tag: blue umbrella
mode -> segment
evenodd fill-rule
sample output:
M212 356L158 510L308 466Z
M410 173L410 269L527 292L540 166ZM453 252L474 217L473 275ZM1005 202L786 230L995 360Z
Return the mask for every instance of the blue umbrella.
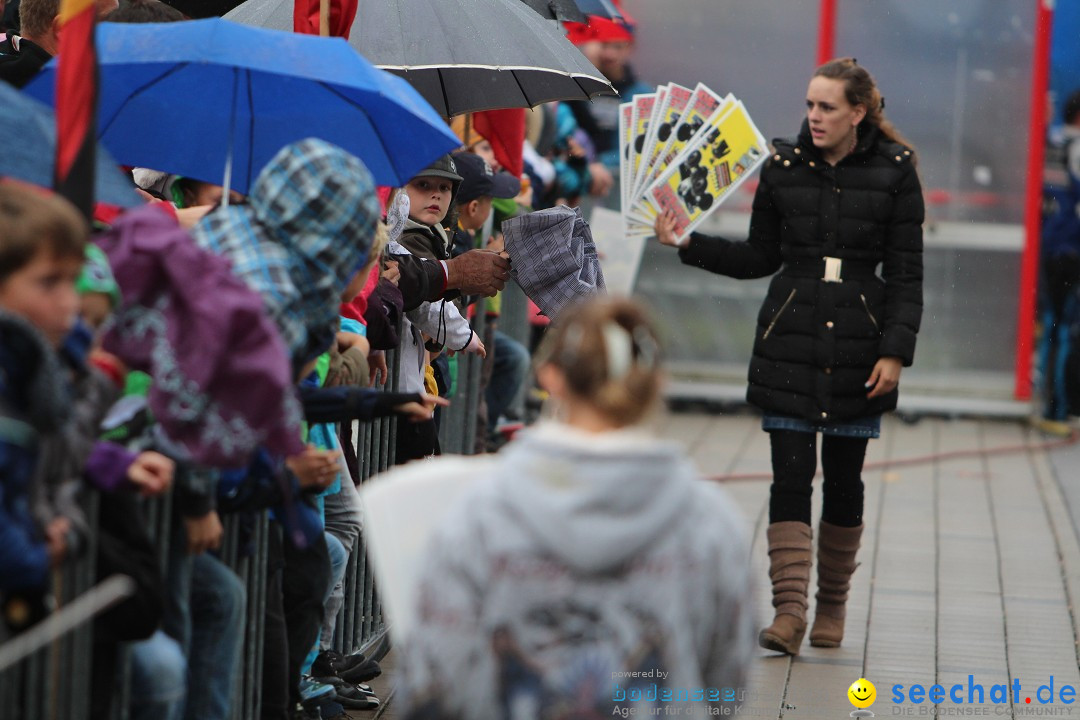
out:
M0 115L0 146L4 146L4 152L0 154L0 175L17 179L47 188L52 186L54 170L55 146L55 120L50 109L25 95L6 83L0 82L0 103L5 109ZM136 206L142 202L134 190L133 183L119 171L116 163L99 147L96 154L95 185L98 201L122 207Z
M372 66L343 40L254 28L216 18L176 23L152 24L100 24L97 29L97 48L100 71L98 130L100 139L121 162L214 182L224 182L245 193L262 167L285 145L309 137L322 138L361 158L379 184L401 186L431 161L461 144L437 113L408 83ZM52 98L56 72L55 60L26 89L46 102Z

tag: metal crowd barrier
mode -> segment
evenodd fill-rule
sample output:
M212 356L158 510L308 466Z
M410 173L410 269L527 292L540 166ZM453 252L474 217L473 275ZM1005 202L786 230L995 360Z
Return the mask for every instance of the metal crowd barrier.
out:
M89 707L91 680L92 626L88 619L70 631L51 639L45 646L20 660L10 667L0 668L0 720L23 720L27 718L40 718L44 720L83 720ZM52 573L53 595L58 608L62 608L73 602L93 587L95 581L96 529L97 506L95 498L90 498L86 510L89 525L85 547L77 561L66 563ZM0 651L11 648L14 640L0 645Z
M84 720L89 717L92 662L92 623L88 620L0 673L0 720ZM257 720L260 714L264 644L263 630L266 601L269 533L276 531L266 512L260 512L249 541L250 554L241 547L241 518L224 514L225 537L219 556L243 581L247 594L247 618L240 673L231 717L235 720ZM380 600L361 534L350 557L345 583L345 599L339 614L334 637L335 650L346 653L359 649L377 656L388 647ZM353 434L362 482L394 465L396 419L384 419L368 423L354 423ZM53 591L61 607L86 594L94 587L95 574L96 498L91 492L86 514L91 523L89 545L77 560L65 564L56 574ZM470 452L475 429L480 363L466 361L458 384L460 397L452 407L455 412L444 417L443 426L457 438L448 452ZM168 496L143 503L143 514L163 568L167 567L172 533L172 500ZM121 655L112 712L113 720L127 720L131 687L130 662L125 653ZM0 634L0 656L10 646ZM387 389L399 386L393 372ZM392 353L388 353L388 367L397 366Z
M0 669L0 720L84 720L89 717L92 664L92 624L89 619L12 666ZM219 556L241 579L247 590L247 618L240 675L231 717L235 720L256 720L260 716L264 644L263 621L266 605L269 533L277 531L265 511L258 514L249 541L249 554L241 546L241 525L239 517L224 514L225 539ZM345 582L345 597L336 623L334 649L346 653L359 649L377 657L388 648L386 625L362 533L350 556ZM475 446L482 360L476 356L459 354L457 392L441 419L440 437L443 453L472 454ZM382 419L374 422L352 424L361 483L394 465L396 419ZM91 593L95 579L96 496L90 492L86 510L90 526L88 545L78 559L55 571L53 592L59 608ZM167 567L172 533L172 498L167 496L143 503L144 520L155 544L162 569ZM529 333L524 294L512 283L504 293L499 329L528 345ZM122 652L113 704L112 720L127 720L131 687L130 664L127 654ZM483 333L484 314L482 304L475 313L474 328ZM387 389L398 388L397 372L392 372ZM523 417L524 390L514 405ZM396 368L394 353L388 353L388 367ZM14 644L4 642L0 644L0 656Z

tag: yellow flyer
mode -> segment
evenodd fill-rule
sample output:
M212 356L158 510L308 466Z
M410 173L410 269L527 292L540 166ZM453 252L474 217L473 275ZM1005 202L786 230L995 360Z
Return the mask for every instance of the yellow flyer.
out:
M676 235L682 240L723 202L757 167L768 156L768 148L765 140L752 121L740 101L733 108L710 119L694 139L646 192L647 201L658 211L674 210L676 217Z
M734 105L735 99L731 94L722 97L704 85L699 83L687 103L685 111L679 118L664 146L657 149L643 175L642 182L638 187L634 200L640 198L659 176L681 153L710 118L714 117L720 108ZM643 214L640 209L637 214Z
M682 153L657 170L658 176L662 175L674 164L678 164L691 150L707 142L707 138L715 135L729 114L736 110L739 104L730 94L702 124L695 123L696 130L694 136L684 144ZM645 192L638 196L637 204L630 208L630 215L643 222L654 223L659 211L652 198L647 191L656 184L656 179L648 185Z
M620 172L621 207L625 209L629 207L630 195L630 183L631 175L628 155L632 137L632 120L634 105L633 101L619 105L619 122L620 160L619 164Z
M669 83L663 98L658 96L641 160L642 170L635 182L633 190L633 197L637 197L648 184L647 175L648 169L653 166L660 150L666 145L681 117L684 113L693 94L693 90L674 83Z
M632 120L632 137L629 148L630 168L630 183L633 187L639 169L641 156L651 117L659 92L634 96L634 108Z

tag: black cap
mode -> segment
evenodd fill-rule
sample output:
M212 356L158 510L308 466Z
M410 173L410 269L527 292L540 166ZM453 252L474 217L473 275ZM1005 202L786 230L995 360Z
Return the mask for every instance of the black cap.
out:
M484 196L490 196L496 198L515 198L520 192L520 181L509 173L501 171L497 173L477 154L470 152L460 152L453 155L457 168L463 179L456 197L457 204L462 204Z
M438 177L448 179L456 183L460 183L463 179L459 173L454 158L448 154L440 157L424 169L414 175L414 177Z

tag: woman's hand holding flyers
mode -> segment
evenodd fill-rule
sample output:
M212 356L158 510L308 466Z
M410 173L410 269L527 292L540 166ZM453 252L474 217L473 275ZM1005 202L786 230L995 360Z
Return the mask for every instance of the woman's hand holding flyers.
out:
M654 232L657 239L662 244L674 247L679 247L680 243L675 231L677 223L675 212L670 210L658 215L654 225Z

